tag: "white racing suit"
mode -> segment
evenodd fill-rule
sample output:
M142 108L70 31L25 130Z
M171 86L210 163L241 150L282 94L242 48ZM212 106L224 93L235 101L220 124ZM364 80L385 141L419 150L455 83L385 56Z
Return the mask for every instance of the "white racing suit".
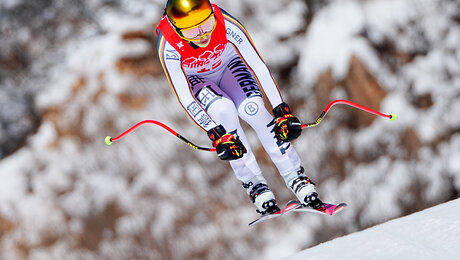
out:
M266 151L282 176L297 171L300 167L301 161L293 146L287 142L277 142L273 130L274 118L265 108L262 96L262 90L274 108L283 102L280 92L267 67L259 55L243 26L235 19L215 5L213 7L217 20L217 25L211 36L211 42L207 48L196 48L176 35L165 15L157 29L158 39L158 54L165 73L181 105L198 126L207 131L221 124L230 133L237 135L246 147L247 153L241 159L229 161L237 178L244 183L262 173L239 121L240 117L253 128Z

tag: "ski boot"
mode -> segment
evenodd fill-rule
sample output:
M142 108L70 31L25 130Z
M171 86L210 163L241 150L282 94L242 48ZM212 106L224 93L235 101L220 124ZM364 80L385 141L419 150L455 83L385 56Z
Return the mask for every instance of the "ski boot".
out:
M271 214L276 212L280 210L276 203L276 201L273 193L270 189L265 179L262 175L257 175L246 182L243 182L243 186L246 190L252 201L257 208L256 210L259 214L264 215Z
M300 169L289 174L283 177L286 184L292 191L296 196L301 203L305 206L315 209L319 208L323 203L319 198L317 191L316 193L315 185L304 173L304 168L300 166Z

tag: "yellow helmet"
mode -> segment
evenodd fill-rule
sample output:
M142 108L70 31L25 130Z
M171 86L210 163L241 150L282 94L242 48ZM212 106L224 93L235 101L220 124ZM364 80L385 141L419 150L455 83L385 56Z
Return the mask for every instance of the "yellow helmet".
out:
M177 29L182 29L192 27L202 22L206 19L213 13L211 5L209 0L168 0L166 7L166 13L169 20Z

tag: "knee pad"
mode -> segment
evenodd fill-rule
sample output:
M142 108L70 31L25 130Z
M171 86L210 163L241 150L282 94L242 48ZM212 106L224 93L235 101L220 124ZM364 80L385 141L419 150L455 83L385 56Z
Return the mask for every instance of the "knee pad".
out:
M235 129L237 125L238 121L238 113L234 104L231 100L225 97L222 97L212 103L209 106L207 112L214 120L218 124L222 124L228 132L230 129Z
M249 122L257 117L270 118L271 116L266 109L262 97L252 97L244 100L241 103L238 108L238 112L241 118L247 122Z

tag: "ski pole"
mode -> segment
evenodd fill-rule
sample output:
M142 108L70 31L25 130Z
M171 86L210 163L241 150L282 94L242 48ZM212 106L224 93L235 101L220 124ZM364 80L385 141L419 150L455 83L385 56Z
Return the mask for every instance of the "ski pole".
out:
M315 122L310 123L302 124L302 129L305 128L314 127L320 124L320 123L325 116L332 107L337 104L343 104L351 106L362 110L369 113L379 116L388 118L394 122L397 118L396 114L392 113L393 114L384 114L382 113L369 108L353 102L346 100L335 100L331 102L330 102L320 115Z
M105 139L105 143L110 146L112 143L121 139L125 136L133 131L142 125L150 123L157 125L163 128L183 141L188 145L194 149L198 150L214 152L216 151L216 148L208 147L204 147L198 146L191 142L168 126L158 121L152 120L145 120L136 124L118 136L113 138L108 135ZM314 127L320 124L320 123L325 116L332 107L337 104L345 104L362 110L369 113L379 116L388 118L394 122L397 118L396 114L384 114L361 105L350 101L344 100L335 100L330 102L315 122L304 124L302 124L302 129L305 128Z
M181 135L166 125L158 121L152 120L145 120L136 124L118 136L113 138L109 136L106 136L105 141L106 145L110 145L114 142L119 140L140 126L149 123L157 125L163 128L183 141L188 145L194 149L199 150L214 152L217 150L215 148L205 147L198 146L191 142Z

